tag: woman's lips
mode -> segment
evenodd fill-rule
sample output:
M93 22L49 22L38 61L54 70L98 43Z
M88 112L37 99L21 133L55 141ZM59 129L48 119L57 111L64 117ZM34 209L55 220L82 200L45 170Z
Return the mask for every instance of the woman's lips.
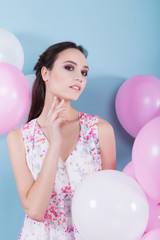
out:
M69 87L73 89L75 90L78 91L82 90L81 89L81 87L77 85L73 85Z

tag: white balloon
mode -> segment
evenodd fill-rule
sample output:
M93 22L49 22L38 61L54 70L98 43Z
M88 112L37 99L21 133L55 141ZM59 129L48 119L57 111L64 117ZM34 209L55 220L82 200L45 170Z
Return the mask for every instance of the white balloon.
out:
M24 63L24 52L21 44L17 38L10 32L6 30L2 29L0 29L0 62L6 62L11 64L15 66L19 69L22 70Z
M136 181L126 174L116 170L103 170L92 175L88 177L84 180L76 191L72 203L72 212L73 222L81 235L84 239L91 240L135 240L140 239L144 232L147 224L149 213L149 209L147 200L143 191L140 186Z
M14 129L20 128L22 125L26 124L28 119L30 107L29 108L26 114L22 120Z
M36 75L34 74L29 74L25 76L27 79L31 90L32 92L32 87L34 82L36 78Z

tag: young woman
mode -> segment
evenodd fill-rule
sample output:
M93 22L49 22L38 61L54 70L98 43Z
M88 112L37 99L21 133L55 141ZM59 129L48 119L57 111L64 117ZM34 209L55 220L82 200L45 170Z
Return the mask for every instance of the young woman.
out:
M86 51L83 47L71 42L61 42L50 47L41 55L34 69L36 72L36 78L32 92L32 102L28 122L20 128L10 132L7 137L7 141L10 158L20 199L26 215L19 239L24 240L67 240L78 239L78 232L72 222L71 209L71 203L75 191L83 180L88 176L98 171L106 169L116 169L115 139L112 126L105 120L95 115L79 112L70 105L70 101L76 101L80 96L86 85L88 69L86 58Z

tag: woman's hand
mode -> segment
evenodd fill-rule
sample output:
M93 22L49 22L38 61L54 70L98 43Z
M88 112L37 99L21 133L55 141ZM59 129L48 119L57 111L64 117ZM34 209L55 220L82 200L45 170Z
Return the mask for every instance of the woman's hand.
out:
M54 100L48 113L47 118L45 123L46 124L41 127L48 140L51 143L49 144L56 143L61 144L62 142L62 138L60 130L60 126L64 121L68 121L68 119L63 117L60 117L59 115L61 112L66 110L68 108L63 107L64 102L65 102L63 98L58 104L58 100L57 97L54 97Z

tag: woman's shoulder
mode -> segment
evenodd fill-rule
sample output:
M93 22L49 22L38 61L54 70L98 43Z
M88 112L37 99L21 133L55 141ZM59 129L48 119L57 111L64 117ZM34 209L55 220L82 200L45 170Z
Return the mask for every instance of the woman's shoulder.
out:
M23 140L23 135L26 130L26 133L29 134L29 133L32 128L33 124L35 121L35 119L34 119L32 120L31 121L24 124L20 127L12 130L8 133L7 138L7 142L14 141Z
M21 128L17 128L12 130L8 133L7 138L7 144L13 143L14 142L18 143L19 141L23 140L23 138Z
M99 121L98 125L99 129L99 136L100 134L101 138L105 138L109 136L109 137L114 136L114 131L113 127L107 120L100 118L99 117Z
M100 117L99 118L99 126L103 128L113 128L111 124L106 120Z

